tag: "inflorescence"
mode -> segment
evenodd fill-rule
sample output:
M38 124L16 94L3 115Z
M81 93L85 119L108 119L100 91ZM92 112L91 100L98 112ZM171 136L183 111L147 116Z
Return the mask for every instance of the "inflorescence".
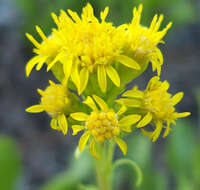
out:
M51 118L51 127L56 130L61 131L66 135L68 130L68 126L73 128L73 136L82 131L82 135L79 142L79 151L81 152L88 143L91 154L96 158L100 157L97 146L107 141L114 141L120 148L125 155L127 151L127 146L125 142L122 138L124 135L132 132L133 126L140 128L143 134L149 136L154 143L157 140L164 128L163 138L169 134L171 128L171 124L176 125L175 120L179 118L189 116L190 112L177 113L174 106L183 98L183 92L179 92L173 96L168 92L169 84L167 81L161 82L159 77L162 71L163 57L161 50L158 48L158 44L163 43L163 38L172 24L171 22L162 30L159 29L163 20L163 15L155 15L149 27L141 25L142 5L133 9L133 20L128 24L124 24L119 26L115 26L110 22L105 21L109 10L108 6L100 14L100 21L95 17L92 6L88 3L83 9L80 18L77 13L70 10L65 11L61 10L59 17L52 13L52 17L57 27L52 29L52 33L47 37L37 25L36 29L42 40L41 42L36 41L30 34L26 34L27 38L32 42L35 47L33 51L36 55L26 64L26 75L28 77L35 66L38 71L46 64L47 71L52 70L55 77L59 80L60 84L49 81L50 85L43 91L38 88L38 92L41 96L41 100L40 104L29 107L25 111L35 113L45 111ZM150 80L144 91L139 90L137 86L123 93L120 99L110 98L111 92L121 94L125 89L125 85L132 80L143 73L150 61L152 65L152 72L157 71L157 75ZM150 123L153 127L153 132L142 128L148 127ZM105 94L109 90L110 94Z

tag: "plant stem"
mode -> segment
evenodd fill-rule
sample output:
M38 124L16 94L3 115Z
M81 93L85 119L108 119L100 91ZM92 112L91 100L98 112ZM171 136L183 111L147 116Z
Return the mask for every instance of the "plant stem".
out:
M105 144L102 146L101 147L101 158L95 160L96 170L97 178L99 189L100 190L112 190L112 164L114 149L114 143L110 141L109 144Z
M121 160L117 160L113 165L113 170L119 166L124 165L129 165L134 169L135 169L137 176L136 187L139 187L141 185L143 176L142 177L142 172L140 168L137 163L131 160L125 159L119 159Z

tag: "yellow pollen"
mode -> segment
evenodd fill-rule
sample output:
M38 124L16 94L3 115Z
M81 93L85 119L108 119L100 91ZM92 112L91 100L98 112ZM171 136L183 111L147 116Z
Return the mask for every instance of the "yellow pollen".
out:
M92 112L88 119L86 123L86 128L91 131L92 134L97 142L102 142L107 139L110 139L120 134L120 129L118 125L118 121L113 111L106 112L100 111L102 112Z

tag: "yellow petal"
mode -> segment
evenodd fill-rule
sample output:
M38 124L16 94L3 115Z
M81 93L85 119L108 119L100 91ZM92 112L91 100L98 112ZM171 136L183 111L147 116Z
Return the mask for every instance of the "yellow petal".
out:
M123 153L125 156L127 152L127 147L126 142L119 138L115 137L114 140L118 145Z
M33 36L27 33L26 32L26 37L33 43L35 47L39 48L40 44L33 38Z
M95 146L95 141L96 140L92 139L89 146L89 150L92 155L96 158L98 159L101 157L97 154Z
M175 119L178 118L186 117L190 115L192 113L188 112L184 112L182 113L174 113L173 116Z
M74 84L76 85L77 89L79 89L80 81L78 69L78 64L76 63L75 62L72 66L71 74L71 78Z
M51 13L51 15L56 25L59 26L59 20L56 14L55 13Z
M56 118L52 118L52 119L50 123L51 128L55 130L60 130L58 124L58 122Z
M66 135L68 130L68 125L66 117L64 114L60 114L62 115L58 115L58 122L59 126L62 131L64 135Z
M156 128L153 133L152 136L152 141L155 142L158 138L161 133L162 129L162 122L157 122L156 124Z
M109 11L109 7L106 7L103 12L100 13L100 17L102 21L103 22L104 22L107 16Z
M136 123L140 120L141 116L142 115L133 114L131 115L129 115L122 118L119 122L119 126L130 125L132 125Z
M48 64L47 68L47 72L51 69L58 60L56 57L52 62Z
M59 53L53 60L52 62L48 64L47 71L47 72L53 67L55 63L61 60L65 55L63 53Z
M57 86L56 85L52 80L47 81L49 82L49 84L53 86L53 85Z
M106 74L105 67L101 65L100 66L99 65L97 69L98 81L99 85L102 91L102 92L106 92L107 84Z
M147 131L143 129L141 129L142 134L145 134L143 135L150 137L148 138L152 139L152 136L153 132Z
M89 73L88 69L84 68L80 71L80 86L78 87L80 87L78 91L79 96L85 89L87 85L89 77Z
M133 16L132 24L136 24L136 25L140 24L140 20L143 7L143 6L144 5L140 4L137 11L136 6L133 10L133 15L134 17Z
M77 113L73 113L69 115L74 119L78 121L86 121L88 119L88 115L82 112L75 112Z
M92 19L94 17L93 8L90 3L87 3L87 4L83 9L82 13L82 17L83 19L87 19L88 22L88 19Z
M180 102L183 97L184 93L182 92L178 92L180 93L175 94L171 99L173 105L175 105L179 102Z
M137 125L137 128L140 128L146 126L148 124L152 121L152 115L149 111L141 120Z
M162 89L167 91L169 89L170 85L167 81L163 81L165 82L162 82L161 87L162 85Z
M125 94L124 92L122 96L125 97L141 98L143 98L144 94L142 91L136 90L129 90L125 92Z
M175 120L171 120L170 122L174 125L176 125L176 124Z
M39 71L41 69L44 64L46 60L46 57L45 57L41 58L41 59L38 64L37 63L36 70Z
M88 140L90 136L91 135L89 131L88 131L84 133L81 137L79 141L79 143L78 148L79 146L79 150L81 153L87 143Z
M157 67L157 71L159 77L160 76L161 68L161 67L163 64L163 55L160 49L156 47L155 50L155 51L159 64Z
M62 57L60 60L63 65L63 70L66 78L68 79L71 73L72 67L73 61L72 63L72 58L69 58L65 56L66 57Z
M66 13L65 11L61 10L60 11L60 19L59 17L60 20L63 19L63 22L69 23L69 24L73 25L73 23L74 23L71 19ZM62 22L62 21L61 20L61 22Z
M36 26L36 30L40 36L41 36L42 40L47 40L47 38L45 34L43 32L39 26Z
M139 64L134 60L131 58L124 55L120 55L119 57L118 55L115 59L115 60L128 67L133 69L140 70L141 68Z
M132 128L131 125L122 125L121 127L120 125L120 130L124 131L128 133L132 132Z
M159 83L160 77L156 76L155 76L151 78L146 88L148 90L149 90L153 88L154 85L155 87L155 84Z
M101 109L101 110L106 112L107 111L110 109L108 107L104 100L99 97L95 95L93 95L94 100L95 100Z
M167 125L165 131L163 135L163 139L164 137L165 139L166 135L167 137L170 131L170 122L168 120Z
M167 29L168 31L171 26L172 26L172 22L168 22L170 23L161 31L157 32L157 36L155 40L158 42L159 41L161 41L163 43L162 39L167 32Z
M114 101L116 102L123 105L130 107L140 107L141 105L141 101L139 100L124 98L119 99Z
M121 106L121 107L117 113L118 116L119 114L119 116L123 114L127 109L125 106Z
M26 109L26 112L35 113L43 112L44 110L43 106L41 105L34 105Z
M77 135L77 133L86 128L85 127L85 126L78 125L74 125L72 126L73 134L71 135Z
M164 62L161 62L156 52L152 52L151 56L150 57L150 61L152 64L152 71L155 72L153 71L157 70L157 75L160 76L161 71L161 67L163 63Z
M42 97L45 93L44 91L38 88L37 91Z
M83 103L87 105L94 111L98 111L98 110L95 103L91 97L89 95L84 102L83 100Z
M160 15L155 27L154 28L154 32L158 31L163 20L164 16L162 13L161 15Z
M67 11L68 13L76 23L82 22L81 21L77 13L72 11L69 9Z
M152 22L151 22L149 30L152 31L154 30L157 20L158 16L157 13L153 18Z
M113 83L118 87L120 86L120 80L119 76L117 72L112 66L108 66L107 68L106 66L106 70L107 74Z
M40 57L38 56L36 56L34 57L28 61L27 65L26 66L26 75L28 78L34 66L40 61Z

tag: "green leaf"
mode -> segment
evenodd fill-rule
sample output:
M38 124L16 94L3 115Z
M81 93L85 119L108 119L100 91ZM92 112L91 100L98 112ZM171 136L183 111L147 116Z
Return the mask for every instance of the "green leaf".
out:
M0 136L0 189L5 190L11 190L15 189L16 183L20 173L21 169L21 159L19 151L15 141L11 138L6 136Z

